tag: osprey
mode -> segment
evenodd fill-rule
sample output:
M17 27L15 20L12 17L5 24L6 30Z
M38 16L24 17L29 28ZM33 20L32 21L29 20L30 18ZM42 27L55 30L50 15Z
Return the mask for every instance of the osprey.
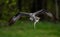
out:
M31 21L34 21L34 29L36 24L39 20L41 18L35 15L37 15L41 13L41 14L45 14L52 18L53 18L53 17L52 13L45 11L47 10L42 9L38 11L33 13L22 12L18 13L10 19L8 24L11 25L13 24L23 16L28 16Z

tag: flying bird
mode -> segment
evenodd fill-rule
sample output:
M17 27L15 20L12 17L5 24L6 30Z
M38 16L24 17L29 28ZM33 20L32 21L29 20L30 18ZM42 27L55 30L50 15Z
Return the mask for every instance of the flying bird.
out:
M12 25L13 24L23 16L28 16L30 20L34 22L34 29L36 24L39 20L41 18L35 15L37 15L41 13L41 14L45 14L50 17L52 18L53 17L52 13L48 12L44 9L42 9L38 11L33 13L21 12L17 13L15 16L11 17L11 18L8 23L10 25Z

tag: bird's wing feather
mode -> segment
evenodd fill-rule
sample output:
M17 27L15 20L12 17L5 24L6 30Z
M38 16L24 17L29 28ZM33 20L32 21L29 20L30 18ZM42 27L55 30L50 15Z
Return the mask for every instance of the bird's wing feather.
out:
M23 16L29 16L29 13L17 13L15 16L11 17L8 23L9 25L13 24Z
M38 14L44 10L45 9L42 9L36 12L34 12L34 15Z

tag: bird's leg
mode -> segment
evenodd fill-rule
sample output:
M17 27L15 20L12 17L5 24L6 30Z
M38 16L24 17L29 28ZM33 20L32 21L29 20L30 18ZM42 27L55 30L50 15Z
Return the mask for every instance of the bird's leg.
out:
M35 26L37 22L38 22L40 18L38 17L36 17L35 20L34 24L34 28L35 30Z
M36 20L34 23L34 28L35 30L35 26L37 22Z

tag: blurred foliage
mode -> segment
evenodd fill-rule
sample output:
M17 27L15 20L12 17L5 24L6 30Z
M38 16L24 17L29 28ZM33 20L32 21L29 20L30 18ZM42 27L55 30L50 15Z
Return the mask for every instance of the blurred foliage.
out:
M56 9L55 4L55 0L47 0L47 10L54 14L55 17L56 14Z
M18 10L17 3L19 2L16 2L20 0L0 0L0 20L4 20L8 21L10 17L11 17L17 13L19 9ZM21 11L23 11L30 12L33 2L33 0L21 0ZM45 6L47 9L55 14L55 4L54 0L46 0L47 2L47 7ZM35 0L35 1L36 1L37 0ZM45 0L43 0L43 1L44 1ZM44 5L43 4L43 6L44 6ZM52 10L53 10L53 11L52 12Z
M2 18L1 16L0 19L2 19L6 20L10 17L14 15L17 11L16 2L16 0L0 0L0 10L1 8L0 12L2 15L1 14Z

